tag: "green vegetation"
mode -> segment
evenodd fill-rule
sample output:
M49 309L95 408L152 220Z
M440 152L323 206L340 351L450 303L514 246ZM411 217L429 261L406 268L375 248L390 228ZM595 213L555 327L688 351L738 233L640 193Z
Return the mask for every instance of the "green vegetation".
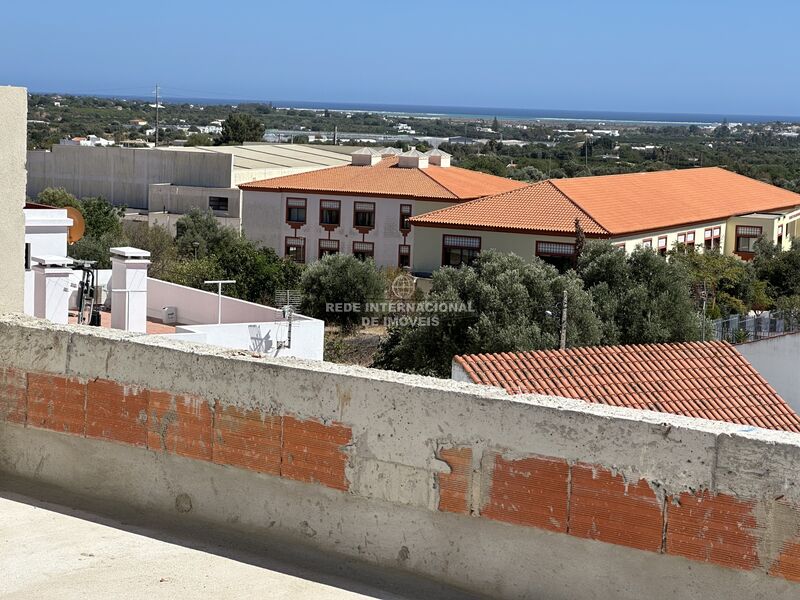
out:
M180 218L176 225L177 234L174 239L166 229L140 222L122 220L124 210L101 198L86 198L79 200L64 190L48 188L37 196L37 202L54 206L74 206L81 211L86 221L86 230L83 238L68 247L68 254L75 259L95 261L98 269L111 268L109 249L115 246L131 245L151 252L150 276L191 287L202 288L206 279L235 279L236 283L226 287L226 294L253 302L272 304L276 290L297 288L302 268L294 262L278 256L273 250L259 246L232 229L223 226L209 213L193 211Z
M301 277L300 286L303 296L302 311L310 316L325 320L328 323L337 324L345 331L353 331L364 317L370 316L366 312L353 310L327 310L328 304L359 304L363 307L366 303L375 303L383 301L385 294L385 279L372 260L360 261L352 255L335 254L326 256L306 268Z
M203 105L165 103L160 111L159 143L183 140L190 145L207 145L259 140L265 130L295 131L295 143L307 141L307 133L334 131L364 134L397 134L397 123L406 123L420 136L445 137L462 136L486 141L477 145L442 144L440 148L454 155L454 165L527 181L551 178L596 175L703 166L718 166L795 191L800 191L800 138L784 124L772 123L734 125L724 123L713 129L698 126L670 125L665 126L614 124L618 137L600 134L587 138L585 130L595 126L588 124L506 121L495 119L435 118L324 110L277 109L271 104ZM32 94L29 101L29 149L48 148L63 138L93 134L118 141L136 139L154 141L154 135L144 135L155 123L155 107L148 101ZM227 121L222 135L216 137L199 133L198 128L216 120ZM130 124L134 118L149 122L144 126ZM407 148L409 141L398 141L397 146ZM525 145L512 145L502 141L515 140ZM425 143L418 143L420 150L429 148Z

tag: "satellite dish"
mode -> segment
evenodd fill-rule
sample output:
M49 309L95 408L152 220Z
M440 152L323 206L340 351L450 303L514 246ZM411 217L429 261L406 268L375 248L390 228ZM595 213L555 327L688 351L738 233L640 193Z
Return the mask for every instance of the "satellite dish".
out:
M73 244L83 237L85 230L85 221L81 212L77 208L70 206L66 207L67 215L73 222L72 226L69 227L68 232L68 237L67 239L69 244Z

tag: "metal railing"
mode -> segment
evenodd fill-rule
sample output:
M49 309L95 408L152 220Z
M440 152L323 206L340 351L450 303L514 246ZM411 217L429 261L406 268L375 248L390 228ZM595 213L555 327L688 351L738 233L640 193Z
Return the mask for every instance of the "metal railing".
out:
M764 312L758 315L734 315L724 318L706 321L706 339L725 341L736 344L759 340L800 331L800 311L796 310L782 311L775 310Z

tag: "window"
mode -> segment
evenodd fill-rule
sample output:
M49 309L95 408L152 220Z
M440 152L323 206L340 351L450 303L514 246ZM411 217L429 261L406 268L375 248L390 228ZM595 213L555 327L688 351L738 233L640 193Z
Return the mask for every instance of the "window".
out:
M286 220L289 225L304 225L306 222L306 199L302 198L287 198L287 203Z
M285 257L289 258L298 263L305 263L305 238L299 237L285 237Z
M755 244L762 234L762 226L736 226L736 252L745 253L753 253L755 250Z
M412 205L408 204L401 204L400 207L399 230L405 232L410 231L411 225L409 220L412 214Z
M783 242L783 225L779 225L778 227L777 240L777 244L780 248L781 247Z
M327 255L339 253L339 240L321 239L319 242L319 255L318 255L320 259Z
M642 246L645 248L652 249L653 245L652 238L647 238L642 241Z
M677 236L677 243L680 244L685 244L686 242L686 238L687 234L685 233L679 233Z
M228 211L228 206L229 200L227 197L217 196L209 196L208 203L209 209L216 211Z
M658 254L662 256L666 256L667 250L667 236L660 236L658 239Z
M334 228L340 225L341 202L338 200L320 200L320 225L327 226L326 228Z
M443 256L442 265L456 267L473 264L480 251L481 245L481 238L472 236L443 235Z
M374 257L374 244L371 242L365 242L353 241L353 255L358 259L363 261Z
M686 243L687 245L691 245L693 246L695 242L695 233L696 232L692 231L686 234Z
M575 243L545 242L536 242L536 256L541 258L544 261L555 266L560 270L565 270L571 266L574 260L575 252Z
M707 250L718 250L720 246L721 229L718 227L713 228L708 228L704 230L704 248Z
M375 221L375 203L365 202L354 202L354 227L358 229L373 229Z
M411 248L410 245L400 244L398 254L398 267L402 268L406 268L410 267L410 252Z
M615 243L614 245L613 243L613 248L616 250L624 252L625 250L625 243Z

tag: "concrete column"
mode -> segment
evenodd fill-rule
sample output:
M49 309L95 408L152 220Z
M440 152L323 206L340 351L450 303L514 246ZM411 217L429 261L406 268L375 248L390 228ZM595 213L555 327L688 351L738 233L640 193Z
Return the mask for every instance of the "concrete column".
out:
M144 250L128 247L111 248L112 272L111 327L135 332L146 333L147 307L147 270L150 263L150 253Z
M0 253L3 263L0 290L0 312L23 312L25 266L24 236L25 226L23 210L26 191L26 169L27 93L24 88L0 86Z
M32 269L34 273L34 316L46 319L54 323L67 324L70 293L71 291L69 278L73 271L69 266L73 262L71 258L47 255L39 257L31 257L35 264Z

